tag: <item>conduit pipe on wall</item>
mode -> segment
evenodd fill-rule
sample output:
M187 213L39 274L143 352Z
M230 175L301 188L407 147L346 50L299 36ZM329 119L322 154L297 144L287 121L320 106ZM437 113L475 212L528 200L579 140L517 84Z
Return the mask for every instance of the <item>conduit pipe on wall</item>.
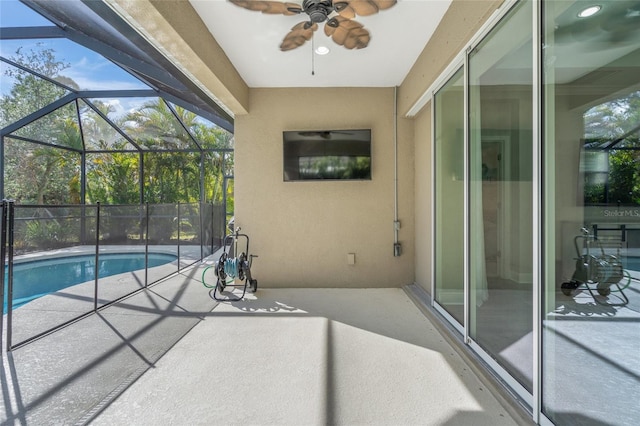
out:
M393 252L395 257L400 256L402 251L399 241L399 237L400 223L398 215L398 148L397 123L398 119L397 114L397 86L394 86L394 111L393 115L394 137L394 210L394 245Z

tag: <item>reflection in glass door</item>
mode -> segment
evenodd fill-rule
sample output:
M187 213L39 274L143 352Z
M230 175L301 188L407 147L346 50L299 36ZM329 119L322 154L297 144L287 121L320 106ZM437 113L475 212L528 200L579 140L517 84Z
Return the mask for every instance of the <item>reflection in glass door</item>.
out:
M469 164L470 170L469 203L470 265L469 336L496 362L520 383L530 394L533 390L533 287L533 255L532 116L533 57L532 52L532 2L522 2L509 13L469 55Z
M434 95L435 119L435 225L435 283L434 298L459 324L464 325L464 121L464 91L463 70L461 69Z
M542 339L542 412L557 425L640 425L640 29L640 2L636 0L599 0L596 9L582 1L543 2L543 55L544 124L545 238L544 287L541 335Z

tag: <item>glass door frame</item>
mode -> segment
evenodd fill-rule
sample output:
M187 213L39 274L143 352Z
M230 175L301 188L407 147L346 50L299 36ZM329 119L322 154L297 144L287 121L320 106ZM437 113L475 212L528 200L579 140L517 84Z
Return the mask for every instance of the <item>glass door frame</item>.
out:
M533 237L532 258L533 268L532 304L533 336L533 391L529 392L499 364L476 342L469 336L470 304L470 224L469 139L469 55L513 8L520 3L520 0L506 0L483 25L463 49L450 63L425 93L431 104L431 190L432 204L431 208L432 226L432 265L435 265L436 247L435 241L436 229L435 203L436 195L436 170L435 145L436 136L435 103L435 94L446 85L456 72L462 67L464 75L464 212L464 326L458 323L435 299L435 266L431 271L431 307L459 332L465 345L503 381L514 395L530 408L533 420L539 424L554 424L541 413L541 388L542 378L540 325L541 321L543 240L542 233L542 173L541 154L542 150L541 131L541 61L542 49L540 36L541 18L541 0L530 0L532 10L532 50L533 54L532 97L532 168L533 218L532 225Z
M436 246L436 193L437 189L436 180L436 125L435 95L450 81L462 67L463 73L464 116L467 116L467 72L466 59L467 55L462 52L448 65L447 68L436 81L430 95L431 101L431 140L435 143L431 143L431 189L432 199L431 208L432 226L431 233L434 237L431 241L432 264L431 273L431 306L440 314L462 335L467 338L466 326L462 325L442 306L435 300L436 290L436 270L435 266ZM464 129L463 133L464 143L463 173L464 225L463 233L464 271L463 299L465 305L463 310L464 314L464 324L468 324L468 311L465 304L468 299L468 234L468 194L468 164L467 121L464 119Z

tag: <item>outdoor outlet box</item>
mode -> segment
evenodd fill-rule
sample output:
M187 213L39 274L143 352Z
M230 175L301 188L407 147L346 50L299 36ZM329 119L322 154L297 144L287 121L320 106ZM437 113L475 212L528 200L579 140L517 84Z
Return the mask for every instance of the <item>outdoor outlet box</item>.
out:
M394 243L394 257L398 257L401 256L402 252L401 244L399 243Z
M347 257L348 265L355 265L355 253L348 253Z

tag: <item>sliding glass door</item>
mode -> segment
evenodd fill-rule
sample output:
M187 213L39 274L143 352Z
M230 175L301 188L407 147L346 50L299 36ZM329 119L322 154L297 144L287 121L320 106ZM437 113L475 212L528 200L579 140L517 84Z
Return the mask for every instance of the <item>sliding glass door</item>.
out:
M640 425L640 229L640 1L600 0L594 4L581 1L543 2L543 115L546 239L544 265L545 278L542 321L542 412L557 425Z
M437 303L461 325L464 325L464 155L464 73L460 68L434 96L435 144L435 281L434 297Z
M532 409L534 419L559 425L640 425L640 239L640 0L564 1L509 0L447 69L457 70L443 76L432 97L434 139L434 300L437 310L460 331L465 343Z
M469 54L469 93L470 209L469 214L470 254L470 304L469 336L494 360L531 393L533 380L533 319L532 290L533 254L532 117L532 85L533 81L532 36L532 2L520 2Z

